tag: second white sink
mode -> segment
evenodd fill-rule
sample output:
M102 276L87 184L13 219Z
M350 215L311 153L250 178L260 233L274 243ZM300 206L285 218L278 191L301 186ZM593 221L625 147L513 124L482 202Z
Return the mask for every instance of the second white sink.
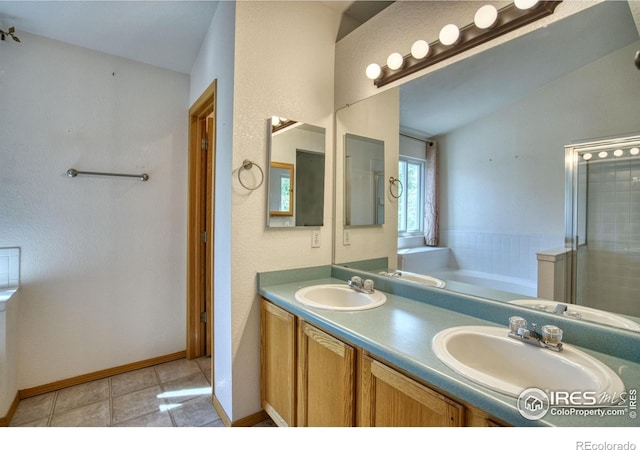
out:
M530 345L507 336L508 328L480 326L461 326L443 330L433 338L432 347L437 357L450 368L461 375L488 388L517 398L525 389L534 387L543 390L555 391L608 393L612 398L615 394L620 395L625 389L622 381L615 372L598 360L570 345L564 344L562 352L555 352Z
M351 311L364 310L378 307L386 302L386 298L385 294L377 290L369 294L362 292L358 292L345 284L328 284L324 285L316 285L303 288L295 292L295 299L300 302L308 306L316 308L331 310Z

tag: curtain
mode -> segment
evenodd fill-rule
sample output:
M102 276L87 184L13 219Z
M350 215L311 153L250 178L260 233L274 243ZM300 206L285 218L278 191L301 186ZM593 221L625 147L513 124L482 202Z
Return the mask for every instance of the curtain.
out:
M426 246L430 246L437 247L439 242L439 227L438 194L438 175L439 171L438 164L438 144L434 141L429 141L426 145L425 191L424 218L424 237Z

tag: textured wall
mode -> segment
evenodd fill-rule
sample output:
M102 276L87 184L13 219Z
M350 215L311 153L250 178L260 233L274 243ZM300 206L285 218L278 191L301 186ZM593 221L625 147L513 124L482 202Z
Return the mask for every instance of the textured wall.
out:
M398 174L399 135L399 89L392 89L366 100L340 110L336 114L336 162L335 229L335 248L334 263L340 263L384 257L388 258L392 269L396 264L398 200L389 195L389 187L388 178ZM385 178L384 182L385 198L384 225L378 226L348 227L351 243L347 245L344 244L343 234L345 230L344 178L345 153L344 148L346 132L383 141L385 146L384 151Z
M186 127L189 79L184 75L23 33L21 44L0 46L2 69L0 75L2 134L0 157L0 247L21 246L20 349L21 389L185 349L185 340ZM133 173L147 172L151 179L144 183L136 179L84 177L70 178L65 173L70 166L82 170Z
M338 13L317 2L247 2L236 3L235 68L233 133L233 179L220 187L232 201L232 235L227 236L231 242L232 298L216 297L215 301L230 302L232 337L226 344L231 346L232 358L224 362L232 369L233 404L224 406L233 419L241 418L260 410L259 302L256 293L256 272L331 264L332 254L332 204L333 156L331 142L333 134L333 115L334 45L339 23ZM275 115L326 128L327 157L326 162L324 226L320 228L321 248L311 248L311 229L266 229L265 221L267 198L267 184L254 191L248 191L239 185L236 171L245 159L253 160L265 169L267 165L267 140L266 119Z
M231 237L232 233L231 222L232 206L229 188L232 178L233 107L235 10L235 2L224 1L219 4L192 70L190 86L190 104L196 101L202 93L213 81L217 79L216 150L215 172L214 265L213 296L215 300L213 312L214 324L214 382L216 395L227 411L232 400L231 348L230 344L232 331L231 317Z

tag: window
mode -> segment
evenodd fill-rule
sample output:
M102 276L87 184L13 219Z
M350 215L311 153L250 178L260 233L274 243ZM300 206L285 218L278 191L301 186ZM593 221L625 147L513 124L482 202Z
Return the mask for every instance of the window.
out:
M407 236L423 234L423 230L424 216L423 212L424 204L424 192L425 162L426 161L401 155L399 162L399 177L404 191L399 199L398 226L398 234L401 236Z

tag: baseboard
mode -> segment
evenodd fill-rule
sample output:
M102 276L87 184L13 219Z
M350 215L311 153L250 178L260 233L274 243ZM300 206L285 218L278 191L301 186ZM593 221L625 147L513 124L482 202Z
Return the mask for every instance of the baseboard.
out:
M145 360L127 364L82 375L34 387L21 390L18 393L19 398L23 399L51 392L84 383L148 367L184 358L186 357L186 350Z
M231 427L232 425L231 421L224 410L224 409L219 401L215 395L213 395L212 398L212 403L214 407L214 408L220 417L226 427Z
M236 421L231 421L219 401L214 394L212 398L212 403L218 414L226 427L250 427L259 423L269 418L268 414L263 410L243 418Z
M0 427L8 427L20 401L19 393L16 393L16 395L7 413L7 417L0 418Z

